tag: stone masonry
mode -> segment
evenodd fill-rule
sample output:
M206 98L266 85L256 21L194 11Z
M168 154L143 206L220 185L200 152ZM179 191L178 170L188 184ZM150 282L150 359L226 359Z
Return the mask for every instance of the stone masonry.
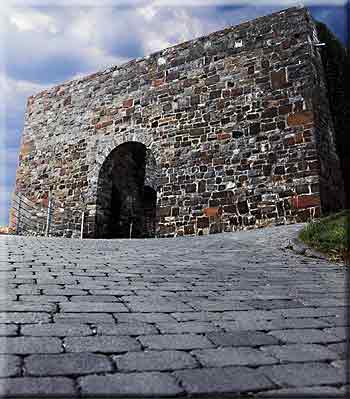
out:
M86 77L67 82L28 98L19 164L15 189L34 202L45 203L50 190L55 201L65 210L60 217L63 225L69 222L79 226L82 208L88 209L84 228L86 237L111 237L120 224L119 238L133 217L136 236L166 236L198 235L278 224L302 222L326 212L337 210L344 206L343 183L334 142L334 131L329 108L321 58L322 48L314 45L318 42L315 24L306 8L296 7L266 16L181 44Z

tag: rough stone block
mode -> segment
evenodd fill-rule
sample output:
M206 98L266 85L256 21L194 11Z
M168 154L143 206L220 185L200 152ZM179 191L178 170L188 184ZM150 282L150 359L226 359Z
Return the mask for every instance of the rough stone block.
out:
M270 345L279 344L279 339L273 336L263 332L253 331L239 331L235 332L226 333L216 332L211 332L205 335L216 345L219 346L252 346Z
M50 353L59 353L63 351L61 344L61 342L58 338L48 337L5 337L7 338L1 337L0 340L0 353L9 354L23 354Z
M261 350L270 355L280 360L281 363L304 362L311 362L331 360L337 359L338 355L325 347L320 345L312 344L289 344L280 346L276 345L270 346L265 346L261 347Z
M145 352L133 353L128 353L124 355L117 356L113 356L113 358L116 363L118 371L160 371L181 369L194 368L198 365L195 359L186 352L178 351L143 351Z
M20 377L16 378L5 378L1 380L0 389L0 397L27 397L30 395L38 397L49 396L57 396L74 397L79 395L76 390L72 379L63 377L44 377L40 378L24 377Z
M270 75L271 77L271 85L273 89L278 89L283 88L286 86L287 82L287 72L285 68L282 69L277 71L272 71Z
M313 123L314 116L312 112L310 111L300 111L302 112L298 112L288 115L287 122L289 126L296 126L305 125Z
M276 337L282 341L288 343L332 343L341 341L342 339L337 336L333 333L328 333L321 330L313 329L290 329L288 330L276 330L269 332L272 336Z
M140 345L135 338L128 337L124 336L123 337L111 336L95 336L93 337L71 337L64 339L64 344L67 352L90 352L113 353L120 353L130 351L137 351L141 349Z
M243 367L226 367L224 368L207 368L192 370L177 371L173 374L180 380L182 385L186 391L191 394L209 394L236 393L256 391L275 387L275 385L266 377L255 370Z
M345 373L341 370L324 363L311 363L297 363L259 367L258 370L276 384L282 387L304 387L316 385L319 385L320 381L324 384L341 384L345 382Z
M21 372L21 359L19 356L7 355L0 355L0 377L10 377L19 376Z
M152 349L172 349L187 350L201 348L208 348L213 347L213 344L205 337L201 335L189 334L171 334L167 335L165 334L163 335L156 335L142 336L138 338L143 346Z
M64 353L57 355L34 355L28 356L25 360L25 369L27 375L38 376L73 375L79 375L96 373L101 372L107 372L112 371L112 366L107 356L97 354L85 353Z
M238 366L256 366L266 364L275 364L279 361L274 357L256 349L243 347L238 348L224 348L212 349L196 350L192 352L204 367L215 367Z
M162 397L165 396L175 396L180 394L184 391L178 384L172 375L168 373L152 372L148 372L146 373L130 373L126 374L120 373L112 375L98 376L89 376L83 377L78 380L83 395L97 395L150 396Z

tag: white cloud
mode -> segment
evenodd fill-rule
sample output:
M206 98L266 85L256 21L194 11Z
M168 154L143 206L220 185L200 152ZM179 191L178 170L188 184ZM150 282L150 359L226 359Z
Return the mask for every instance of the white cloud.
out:
M31 95L35 94L47 88L48 85L30 82L31 81L20 80L16 80L9 77L3 74L0 74L0 90L4 99L6 99L5 107L5 111L3 115L0 114L0 118L5 116L9 119L13 119L20 115L24 113L27 98Z
M20 9L13 11L10 17L10 22L14 24L19 31L32 31L41 32L58 33L58 28L56 25L54 20L49 16L34 10L27 10L24 12Z
M143 7L138 8L136 11L138 13L142 16L148 21L152 20L156 15L157 14L157 10L151 3L150 5Z

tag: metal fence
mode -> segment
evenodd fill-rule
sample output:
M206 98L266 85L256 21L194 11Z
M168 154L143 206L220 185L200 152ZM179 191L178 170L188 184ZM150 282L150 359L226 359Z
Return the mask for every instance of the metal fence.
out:
M19 235L38 236L47 236L83 238L84 222L84 212L82 212L80 220L76 220L68 211L61 207L58 201L55 201L51 194L48 195L47 201L39 203L34 202L20 193L14 193L12 200L12 205L10 218L11 220L11 228L10 233Z

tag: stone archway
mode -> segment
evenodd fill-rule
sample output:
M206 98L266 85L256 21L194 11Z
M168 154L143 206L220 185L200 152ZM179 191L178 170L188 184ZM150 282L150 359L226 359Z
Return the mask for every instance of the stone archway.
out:
M99 174L97 188L96 215L96 238L129 238L130 234L134 238L154 237L156 233L157 221L156 203L157 195L157 177L155 171L156 164L149 149L141 142L130 141L119 145L108 155L101 167Z

